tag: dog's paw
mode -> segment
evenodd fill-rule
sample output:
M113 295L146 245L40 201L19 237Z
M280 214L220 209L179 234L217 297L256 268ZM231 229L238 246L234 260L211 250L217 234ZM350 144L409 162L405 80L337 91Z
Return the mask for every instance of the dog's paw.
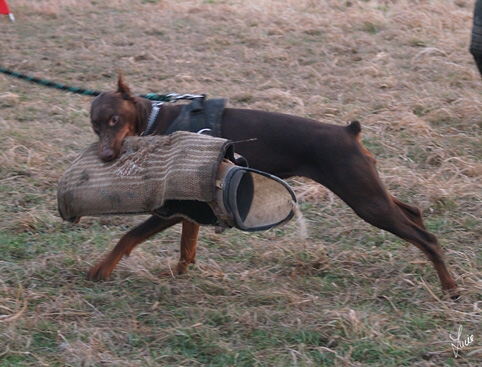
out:
M445 290L444 292L446 296L450 298L453 301L458 301L461 299L461 295L459 290L458 288L454 288L454 289Z
M103 264L98 264L87 272L86 276L88 280L97 281L106 280L109 278L111 271L110 271L101 265Z

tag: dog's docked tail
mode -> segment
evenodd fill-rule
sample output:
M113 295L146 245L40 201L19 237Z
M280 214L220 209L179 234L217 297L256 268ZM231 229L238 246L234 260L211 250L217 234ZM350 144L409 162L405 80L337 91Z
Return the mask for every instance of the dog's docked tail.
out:
M361 125L359 121L356 120L351 122L350 123L348 126L349 131L353 133L356 137L357 136L360 134L361 130Z
M347 127L348 131L352 134L353 134L360 144L361 147L363 151L366 155L370 157L376 162L376 161L372 154L364 147L362 142L361 139L361 125L359 121L355 120L354 119Z

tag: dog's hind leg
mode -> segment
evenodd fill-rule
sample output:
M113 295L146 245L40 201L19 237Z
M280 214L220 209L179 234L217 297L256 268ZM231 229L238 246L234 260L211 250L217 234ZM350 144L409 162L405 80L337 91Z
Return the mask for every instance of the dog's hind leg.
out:
M443 290L453 299L457 299L459 295L455 281L449 272L444 259L444 252L435 235L427 231L423 224L419 209L403 203L389 195L390 202L377 198L373 198L369 203L365 203L364 207L369 209L356 209L357 214L370 223L380 228L388 231L411 243L424 252L427 257L432 263L437 272Z
M108 278L120 260L125 256L129 256L134 247L156 234L182 221L182 218L174 218L166 220L160 218L156 216L152 216L147 220L131 230L122 237L112 251L100 262L91 269L87 274L87 278L91 280L104 280Z
M450 275L444 259L444 252L435 235L427 231L422 219L421 212L418 208L402 202L391 195L384 186L377 171L375 160L359 141L359 126L353 123L345 128L346 134L337 140L338 147L329 151L317 151L312 156L311 166L318 168L309 177L324 185L336 194L355 211L355 213L370 224L387 231L411 243L421 250L432 263L437 272L443 290L453 298L458 298L459 294L454 278ZM336 150L336 156L331 152ZM336 160L336 164L331 163Z
M339 180L335 171L333 177L336 181L330 183L332 190L354 210L356 214L369 223L377 227L390 232L411 243L424 252L435 268L441 283L442 289L455 300L459 295L455 281L449 272L444 259L444 252L435 235L427 231L422 219L421 212L418 208L402 202L387 192L380 180L373 160L368 157L363 165L359 159L357 166L350 166L350 162L345 162L344 169L342 173L343 180ZM350 172L349 179L345 178L346 172Z
M452 299L460 298L455 281L447 269L444 259L443 250L439 244L436 236L427 231L422 219L421 212L418 208L414 207L402 202L392 196L391 198L393 202L412 223L416 231L420 232L422 239L422 241L418 240L413 241L407 240L422 250L432 262L437 272L443 288ZM424 238L427 242L423 242Z
M423 229L427 229L426 228L423 222L421 212L419 208L405 203L390 195L392 200L405 215L417 225L423 228Z

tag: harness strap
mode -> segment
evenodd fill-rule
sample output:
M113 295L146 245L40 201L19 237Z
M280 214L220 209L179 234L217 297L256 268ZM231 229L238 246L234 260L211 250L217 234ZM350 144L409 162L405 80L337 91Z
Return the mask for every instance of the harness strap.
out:
M226 99L214 99L205 101L205 96L200 96L193 95L191 103L183 106L179 115L164 134L168 135L176 131L184 131L204 133L217 137L221 137L221 126L222 114L226 103ZM152 102L152 109L148 120L146 129L140 136L152 135L154 129L156 120L164 102L157 102ZM176 99L188 99L181 96Z
M206 100L203 98L192 99L194 100L189 104L184 106L183 107L179 115L166 131L166 135L170 134L176 131L184 131L197 132L201 131L206 132L208 128L210 130L209 135L217 137L221 137L221 129L222 115L225 107L226 101L225 99L216 99Z
M141 135L142 136L151 135L154 129L154 124L157 118L159 112L164 102L152 102L152 107L150 115L148 121L146 129Z

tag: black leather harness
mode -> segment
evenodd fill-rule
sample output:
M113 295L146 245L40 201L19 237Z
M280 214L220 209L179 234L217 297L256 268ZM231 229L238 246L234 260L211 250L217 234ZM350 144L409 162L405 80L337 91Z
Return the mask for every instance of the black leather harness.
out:
M168 135L176 131L185 131L197 133L205 129L208 130L208 135L215 137L221 137L221 126L222 116L226 103L226 99L214 99L206 100L203 98L195 98L190 104L184 105L179 115L164 134Z

